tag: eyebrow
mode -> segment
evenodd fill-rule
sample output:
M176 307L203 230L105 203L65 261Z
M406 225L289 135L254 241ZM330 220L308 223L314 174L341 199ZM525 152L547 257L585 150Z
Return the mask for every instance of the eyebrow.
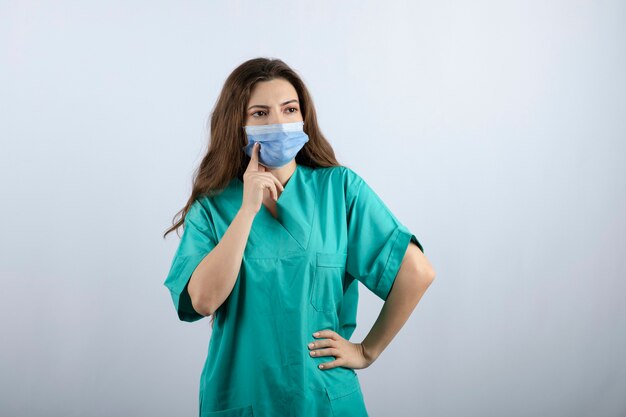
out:
M248 108L248 110L249 110L254 107L258 107L266 109L269 109L269 106L263 105L253 105ZM298 101L297 99L293 99L284 102L280 104L282 106L289 103L294 102L298 103Z

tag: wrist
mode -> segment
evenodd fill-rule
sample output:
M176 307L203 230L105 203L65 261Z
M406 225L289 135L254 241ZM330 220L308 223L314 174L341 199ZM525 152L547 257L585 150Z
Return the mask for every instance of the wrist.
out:
M365 341L364 340L361 344L362 353L364 357L369 363L373 363L378 357L379 356L379 352L378 352L369 346L367 345Z
M238 215L243 217L249 220L253 220L254 219L256 215L256 211L251 208L242 205L238 211Z

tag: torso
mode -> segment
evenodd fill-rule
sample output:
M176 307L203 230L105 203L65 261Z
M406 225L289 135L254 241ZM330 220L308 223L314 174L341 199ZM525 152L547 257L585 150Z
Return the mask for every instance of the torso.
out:
M320 372L318 365L332 358L310 357L307 345L313 339L312 332L322 329L332 329L348 340L356 326L358 294L358 281L347 273L348 233L345 198L350 186L356 184L355 175L343 168L315 169L300 165L275 202L268 189L264 193L260 209L251 227L237 278L229 296L216 313L208 352L200 383L200 411L202 415L222 414L214 411L233 409L223 415L273 415L309 417L323 415L345 415L362 417L367 416L356 372L350 368L341 366ZM241 206L243 195L243 182L235 180L221 194L204 199L208 212L202 225L219 242L225 234ZM186 259L198 243L187 238L188 245L179 255L179 266L191 265ZM361 262L354 269L362 272L367 266ZM278 398L267 394L280 391ZM380 225L394 226L390 221ZM360 215L353 218L360 220L366 218Z

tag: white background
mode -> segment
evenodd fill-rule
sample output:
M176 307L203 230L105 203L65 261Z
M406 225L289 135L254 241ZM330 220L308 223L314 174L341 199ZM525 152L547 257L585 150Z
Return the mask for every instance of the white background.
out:
M625 244L626 240L626 4L622 1L570 1L380 2L164 1L46 2L21 0L0 2L0 178L2 231L0 235L0 415L9 416L196 416L199 381L210 335L209 318L191 324L178 322L168 291L163 285L179 237L162 235L191 192L191 175L206 149L208 117L226 77L239 63L257 56L281 58L301 75L313 95L321 127L342 163L360 173L423 244L438 276L405 326L371 368L357 371L371 416L617 416L626 414L626 282ZM383 303L360 285L359 325L351 341L363 340Z

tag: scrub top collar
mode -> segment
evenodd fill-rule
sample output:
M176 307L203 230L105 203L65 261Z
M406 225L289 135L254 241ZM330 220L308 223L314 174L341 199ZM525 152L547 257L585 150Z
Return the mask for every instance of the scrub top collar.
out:
M264 229L285 233L296 243L295 250L306 250L312 230L316 205L317 188L312 175L313 168L303 165L297 164L294 172L287 182L276 203L277 218L275 218L263 203L255 218L253 226L259 226L261 234ZM228 187L232 189L240 204L243 196L243 182L236 176Z

